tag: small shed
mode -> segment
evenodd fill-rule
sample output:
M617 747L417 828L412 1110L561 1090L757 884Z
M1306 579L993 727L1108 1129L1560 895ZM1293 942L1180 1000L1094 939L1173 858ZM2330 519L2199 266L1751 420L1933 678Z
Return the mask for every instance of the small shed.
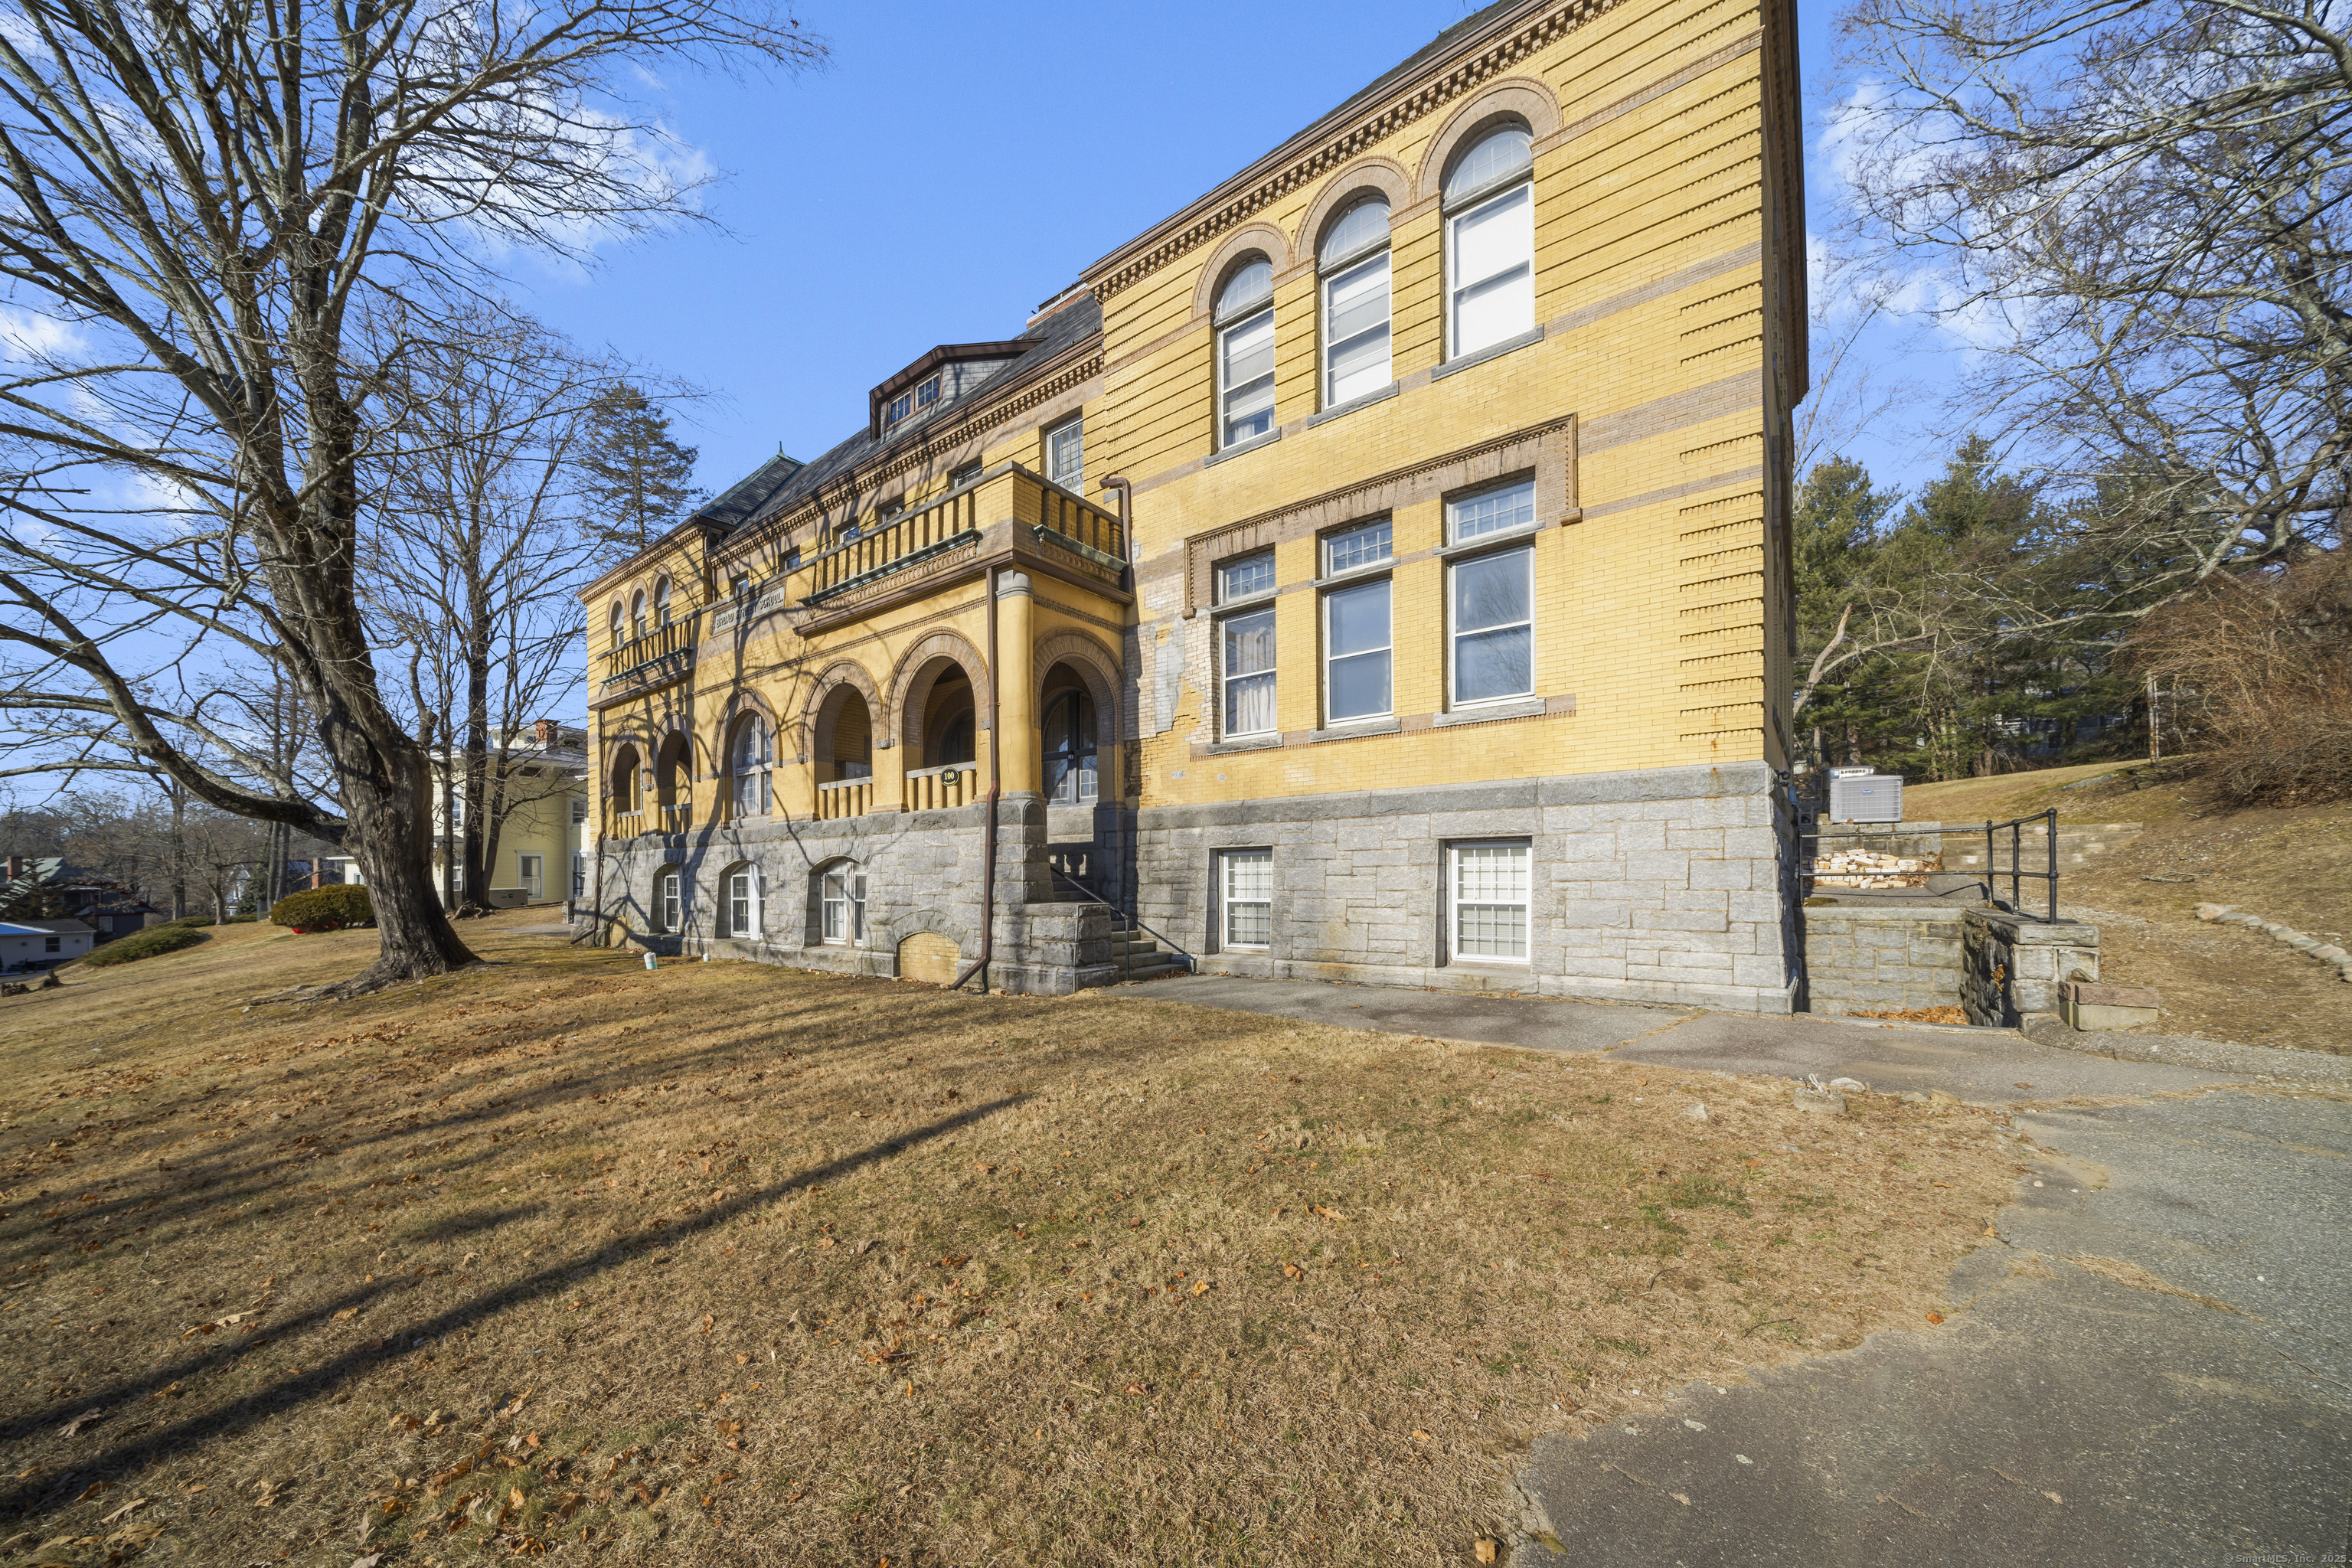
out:
M94 934L91 927L78 919L0 921L0 973L47 971L88 954L92 946Z

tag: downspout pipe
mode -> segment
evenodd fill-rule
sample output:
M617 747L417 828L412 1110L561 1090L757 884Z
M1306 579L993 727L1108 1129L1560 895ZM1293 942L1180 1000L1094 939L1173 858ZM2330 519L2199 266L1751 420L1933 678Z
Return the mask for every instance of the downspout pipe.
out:
M950 989L961 989L978 973L983 994L988 990L987 973L992 953L993 896L996 875L998 807L1001 792L1002 733L999 710L998 605L998 568L991 567L986 577L985 653L989 680L989 787L986 797L987 812L984 821L982 952L978 959L960 975Z

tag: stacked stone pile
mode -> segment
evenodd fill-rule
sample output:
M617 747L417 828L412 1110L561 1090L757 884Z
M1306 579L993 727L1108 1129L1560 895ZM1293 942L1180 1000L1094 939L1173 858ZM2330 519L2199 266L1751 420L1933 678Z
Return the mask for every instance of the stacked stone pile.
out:
M1862 889L1891 889L1926 886L1928 874L1942 870L1940 856L1903 857L1865 850L1843 850L1818 856L1808 869L1817 885Z

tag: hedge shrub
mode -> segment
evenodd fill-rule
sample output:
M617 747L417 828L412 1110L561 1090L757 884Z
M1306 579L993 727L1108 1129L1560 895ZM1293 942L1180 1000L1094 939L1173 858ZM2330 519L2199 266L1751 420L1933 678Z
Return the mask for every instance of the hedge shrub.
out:
M296 892L278 901L269 912L272 923L291 928L299 932L336 931L352 926L369 926L375 923L368 890L362 886L337 885Z
M210 940L204 931L177 922L144 928L94 949L83 962L91 967L107 967L145 959L202 943Z

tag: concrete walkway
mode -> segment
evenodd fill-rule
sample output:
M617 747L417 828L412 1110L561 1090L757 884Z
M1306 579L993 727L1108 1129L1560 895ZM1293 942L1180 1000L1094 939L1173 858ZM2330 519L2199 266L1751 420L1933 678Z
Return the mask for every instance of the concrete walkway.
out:
M2094 1097L2125 1102L2018 1111L2032 1169L1990 1244L1955 1268L1948 1295L1960 1307L1940 1329L1882 1332L1852 1352L1811 1358L1740 1384L1679 1390L1658 1414L1538 1443L1521 1476L1531 1532L1549 1531L1567 1554L1523 1538L1510 1561L1526 1564L1903 1564L1906 1568L2343 1563L2352 1543L2352 1105L2294 1081L2338 1070L2273 1050L2231 1059L2271 1079L2037 1044L2011 1031L1933 1029L1190 976L1116 993L1412 1034L1612 1056L1691 1070L1853 1076L1881 1090L1944 1089L1982 1104Z

